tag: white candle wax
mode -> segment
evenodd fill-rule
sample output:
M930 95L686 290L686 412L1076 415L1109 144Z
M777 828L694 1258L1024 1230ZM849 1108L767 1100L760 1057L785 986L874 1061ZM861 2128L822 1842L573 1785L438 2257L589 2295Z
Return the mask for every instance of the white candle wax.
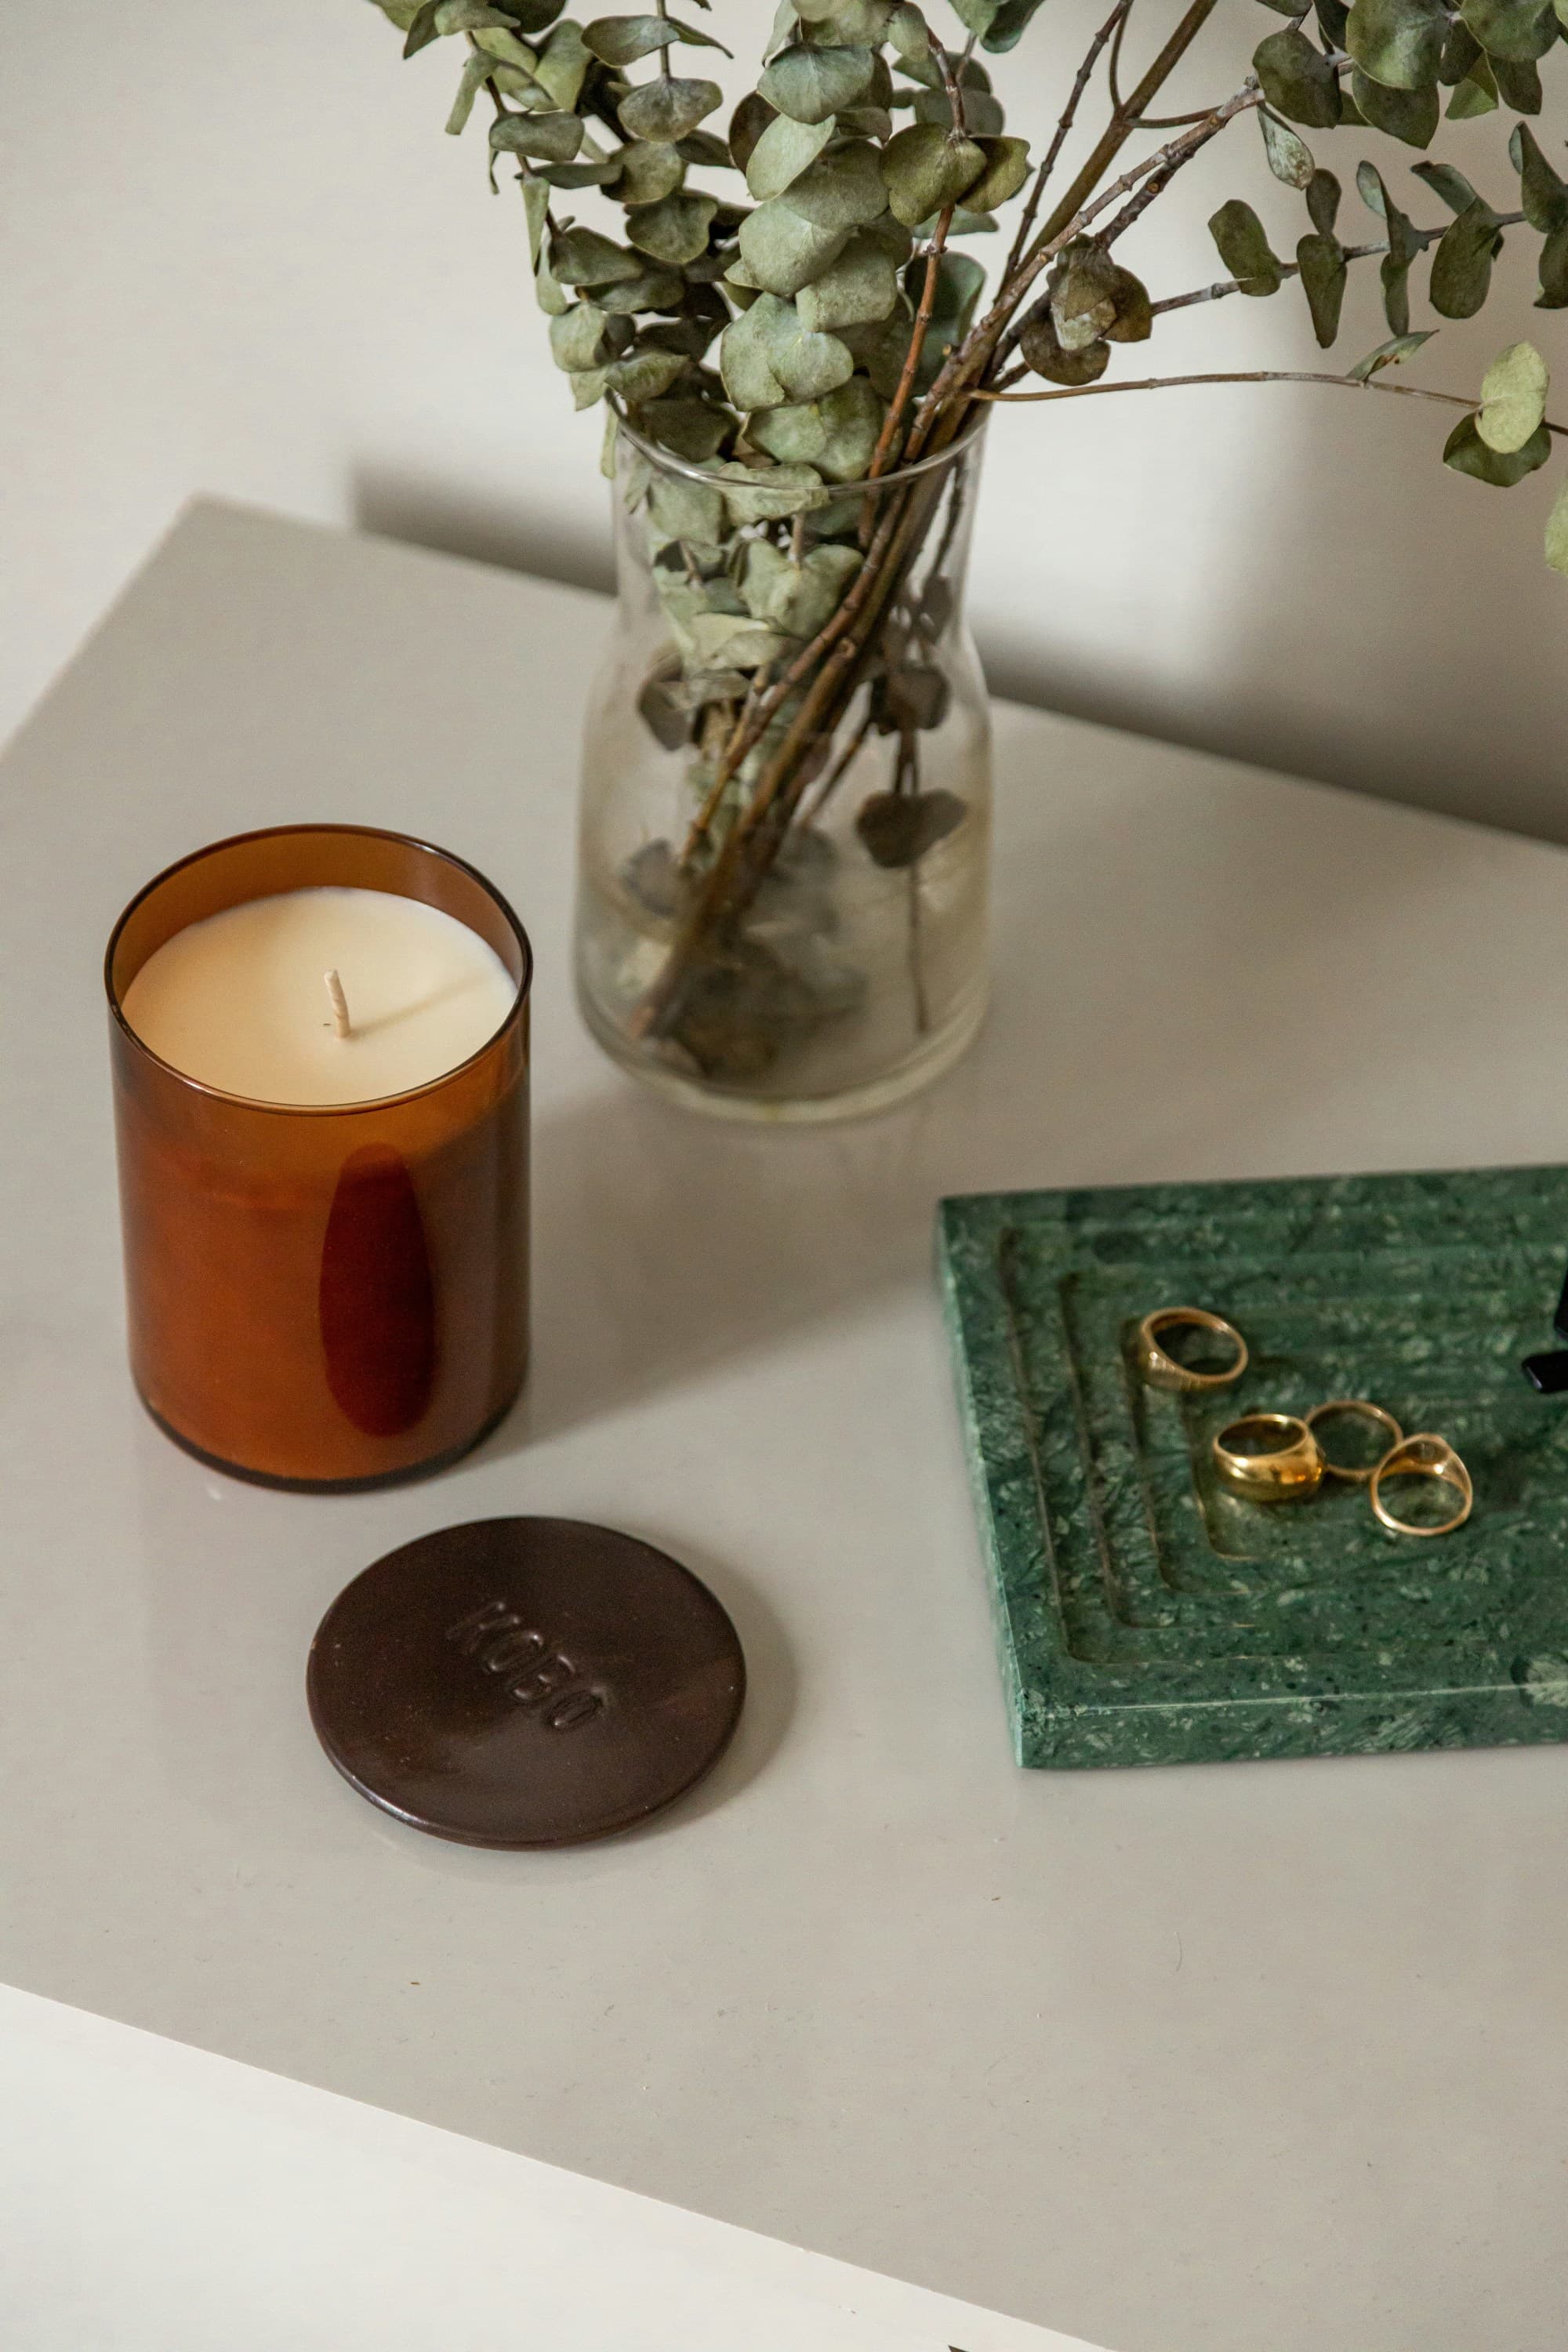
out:
M243 903L179 931L151 957L125 992L122 1012L132 1031L163 1061L203 1084L254 1100L293 1105L344 1105L397 1095L430 1083L468 1058L500 1029L516 998L518 986L493 949L466 924L420 901L368 888L328 887L296 890ZM351 1028L340 1036L325 980L330 970L340 977Z

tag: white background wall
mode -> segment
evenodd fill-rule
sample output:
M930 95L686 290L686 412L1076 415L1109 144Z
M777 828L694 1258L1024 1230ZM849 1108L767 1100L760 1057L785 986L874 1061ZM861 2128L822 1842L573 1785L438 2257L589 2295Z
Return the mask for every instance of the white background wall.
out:
M441 131L456 62L450 44L401 64L397 35L365 0L75 0L68 10L3 0L0 34L0 730L16 719L193 491L209 490L596 583L608 577L597 416L574 418L531 307L520 205L486 191L480 131L449 142ZM1091 399L1011 412L995 425L975 560L974 621L1000 690L1364 789L1568 839L1563 737L1568 701L1568 585L1542 567L1540 530L1565 459L1506 494L1443 470L1444 413L1418 403L1277 385ZM1299 290L1180 312L1114 364L1128 374L1215 366L1346 364L1385 333L1372 281L1352 291L1336 354L1318 362ZM1300 200L1267 177L1253 124L1243 120L1191 168L1122 248L1161 295L1220 275L1204 222L1224 195L1247 194L1289 253L1305 223ZM1505 283L1479 320L1447 328L1418 366L1421 380L1469 393L1494 351L1522 332L1565 363L1555 411L1568 418L1568 315L1532 311L1534 236L1520 233L1500 265ZM1019 51L994 67L1015 128L1042 138L1105 0L1050 0ZM1272 16L1243 0L1226 0L1167 111L1233 89ZM1356 238L1373 234L1353 196L1354 162L1372 153L1422 220L1439 215L1405 170L1415 154L1367 132L1317 135L1320 159L1340 173ZM1439 144L1504 209L1518 201L1504 155L1507 118L1492 118ZM708 23L754 58L773 0L721 0ZM1140 0L1140 56L1174 18L1174 0ZM1560 47L1547 63L1548 107L1568 102L1568 61ZM474 647L475 693L508 692Z

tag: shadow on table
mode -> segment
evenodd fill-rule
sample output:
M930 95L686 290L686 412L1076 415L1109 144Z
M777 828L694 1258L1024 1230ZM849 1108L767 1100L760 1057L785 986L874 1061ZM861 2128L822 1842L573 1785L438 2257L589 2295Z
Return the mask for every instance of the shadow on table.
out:
M607 593L614 589L614 575L606 532L587 537L542 527L523 503L511 507L450 481L367 466L355 469L351 483L352 511L357 530L428 550L537 576L572 587Z

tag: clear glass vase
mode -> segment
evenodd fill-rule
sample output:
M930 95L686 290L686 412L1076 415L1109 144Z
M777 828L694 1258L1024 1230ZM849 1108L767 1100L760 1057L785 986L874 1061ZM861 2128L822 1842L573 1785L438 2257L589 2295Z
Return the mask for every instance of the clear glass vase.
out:
M590 701L582 786L576 958L579 998L592 1033L620 1066L668 1095L720 1115L793 1121L844 1117L891 1105L946 1070L974 1034L984 1011L991 779L984 680L963 617L964 575L984 430L871 485L837 487L796 467L714 469L679 461L620 424L615 446L618 621Z

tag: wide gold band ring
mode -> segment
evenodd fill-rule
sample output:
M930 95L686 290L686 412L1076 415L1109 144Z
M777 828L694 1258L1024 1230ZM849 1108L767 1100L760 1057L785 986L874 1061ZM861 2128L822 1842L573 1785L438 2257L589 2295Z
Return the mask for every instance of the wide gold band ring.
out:
M1404 1432L1395 1419L1384 1409L1364 1399L1334 1399L1320 1404L1305 1416L1306 1425L1317 1436L1319 1423L1332 1417L1356 1418L1370 1423L1382 1433L1383 1453L1404 1443ZM1323 1464L1326 1475L1359 1484L1370 1483L1376 1465L1357 1466L1338 1463L1324 1450Z
M1233 1384L1246 1369L1249 1358L1246 1342L1233 1325L1221 1317L1201 1308L1183 1307L1160 1309L1144 1318L1139 1328L1136 1352L1140 1373L1148 1385L1170 1392L1195 1392L1220 1389ZM1234 1361L1226 1369L1212 1372L1195 1371L1168 1354L1161 1343L1161 1334L1184 1328L1201 1330L1226 1340L1234 1350Z
M1382 1525L1395 1534L1418 1538L1436 1537L1454 1531L1468 1520L1473 1506L1473 1484L1464 1462L1447 1439L1434 1433L1419 1433L1394 1445L1373 1471L1370 1483L1371 1506ZM1388 1507L1382 1492L1384 1480L1403 1476L1428 1477L1450 1489L1458 1506L1450 1517L1430 1526L1401 1519Z
M1324 1461L1319 1444L1304 1419L1270 1411L1246 1414L1222 1430L1213 1441L1213 1454L1218 1476L1226 1488L1250 1501L1268 1504L1306 1499L1317 1492L1324 1475Z

